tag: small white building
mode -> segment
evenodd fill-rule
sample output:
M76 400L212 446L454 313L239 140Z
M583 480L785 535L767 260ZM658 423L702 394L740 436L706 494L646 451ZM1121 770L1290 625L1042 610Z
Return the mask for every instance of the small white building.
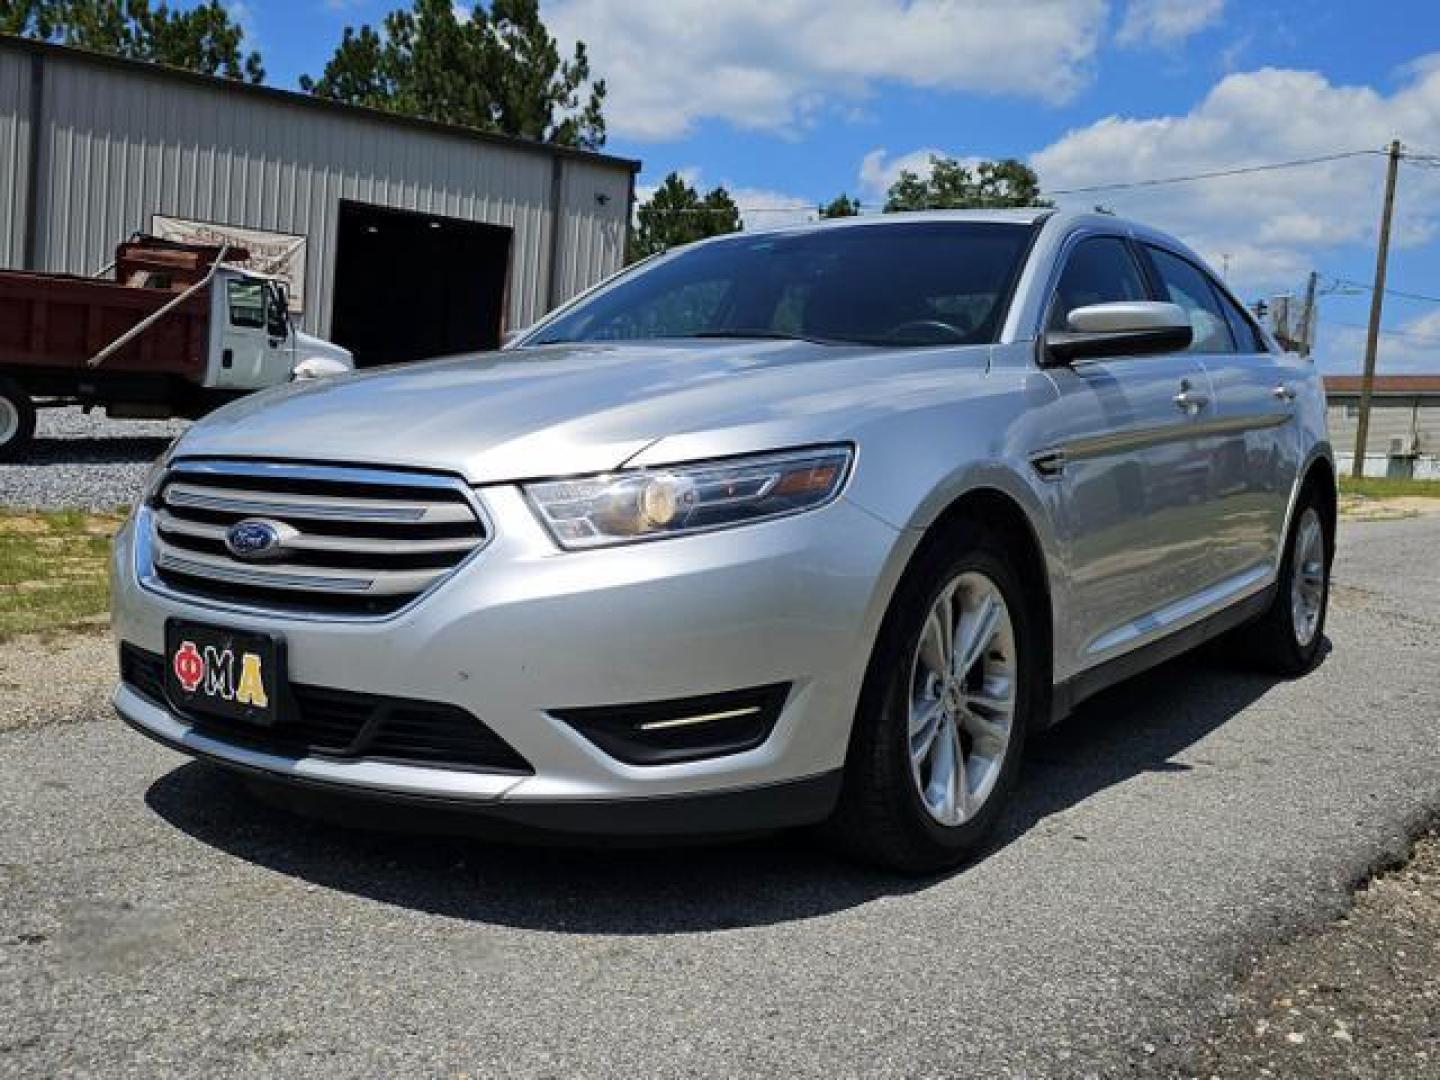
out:
M622 266L637 162L325 101L311 96L0 35L0 266L91 275L111 261L116 245L136 231L246 245L264 270L285 277L305 328L348 346L362 365L494 346L505 331L526 325Z
M1414 477L1440 480L1440 374L1416 374L1374 376L1364 469L1366 476ZM1328 424L1339 470L1349 475L1354 457L1362 378L1357 375L1327 375L1324 379L1328 408Z

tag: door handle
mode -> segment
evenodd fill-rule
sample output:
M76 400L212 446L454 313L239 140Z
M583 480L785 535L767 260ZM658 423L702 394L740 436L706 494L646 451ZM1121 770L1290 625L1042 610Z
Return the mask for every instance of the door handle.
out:
M1172 399L1175 405L1189 415L1196 415L1208 402L1208 396L1192 388L1188 380L1181 382L1181 389Z
M1283 402L1289 402L1294 400L1296 396L1296 390L1290 384L1280 383L1273 388L1272 393L1275 398Z

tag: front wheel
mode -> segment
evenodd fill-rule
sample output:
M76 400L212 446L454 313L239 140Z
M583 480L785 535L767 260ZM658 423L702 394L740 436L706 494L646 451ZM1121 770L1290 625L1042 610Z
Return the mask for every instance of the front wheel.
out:
M829 831L842 846L861 858L905 873L928 873L954 866L979 845L993 827L1016 777L1032 707L1038 660L1030 613L1021 582L1000 544L969 529L961 529L931 551L906 579L881 632L855 725L842 796Z
M31 441L35 426L35 411L29 396L21 386L12 379L0 377L0 461L13 460Z

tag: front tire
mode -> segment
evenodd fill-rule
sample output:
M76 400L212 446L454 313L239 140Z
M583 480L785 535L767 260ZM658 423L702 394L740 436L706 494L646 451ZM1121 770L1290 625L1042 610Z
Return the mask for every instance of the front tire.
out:
M1038 638L1022 583L1002 544L968 524L951 531L908 572L879 636L855 722L840 803L828 827L832 836L850 855L909 875L930 873L954 867L979 846L994 826L1015 781L1032 712L1037 701Z
M0 461L14 460L30 442L34 432L36 419L34 407L27 393L18 383L11 379L0 377Z

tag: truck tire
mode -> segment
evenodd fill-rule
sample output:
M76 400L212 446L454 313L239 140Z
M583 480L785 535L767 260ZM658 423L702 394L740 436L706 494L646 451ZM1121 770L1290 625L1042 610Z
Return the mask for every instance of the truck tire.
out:
M34 407L27 393L18 383L11 379L0 377L0 461L14 460L31 441L34 432L36 416Z

